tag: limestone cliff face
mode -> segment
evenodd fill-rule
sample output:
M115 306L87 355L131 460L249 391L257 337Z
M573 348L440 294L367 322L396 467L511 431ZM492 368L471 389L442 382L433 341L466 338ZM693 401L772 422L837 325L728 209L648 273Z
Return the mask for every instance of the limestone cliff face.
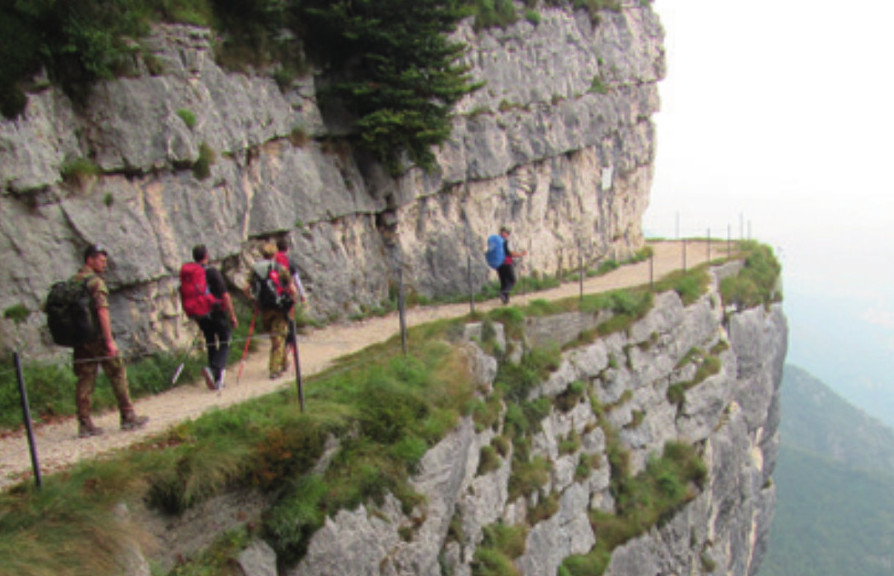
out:
M581 382L600 400L613 427L620 432L620 445L630 453L633 472L642 470L651 454L660 454L666 442L677 441L696 446L708 469L707 478L697 495L663 523L613 550L606 575L629 576L714 573L741 576L756 575L766 550L776 491L771 479L778 449L779 393L787 339L786 322L779 305L724 314L715 289L687 307L673 291L658 296L652 311L628 330L564 353L560 368L530 396L556 397L573 382ZM588 521L588 510L614 511L606 436L590 403L584 400L565 411L553 407L539 424L530 452L550 462L549 481L538 495L509 499L510 456L494 472L478 473L480 450L502 431L503 422L479 433L469 419L427 453L413 482L425 501L406 517L393 497L383 506L338 512L315 534L301 563L280 572L291 576L391 575L470 576L476 549L482 544L483 528L496 522L529 525L524 553L513 561L523 576L554 576L564 557L587 553L602 536ZM563 343L602 319L578 314L528 320L525 342L509 342L509 349L551 341ZM684 403L670 402L667 388L680 381L691 381L698 365L685 359L693 348L712 351L720 359L720 371L686 390ZM259 539L241 558L246 574L260 574L275 564L275 553ZM477 381L486 387L495 377L497 360L469 344ZM559 509L546 520L531 520L537 499L556 495ZM579 448L571 453L559 447L574 430L580 439ZM594 464L585 478L575 472L585 454Z
M0 252L13 264L0 268L0 311L22 304L33 314L21 325L0 317L0 342L34 351L47 348L39 306L51 283L78 268L83 245L96 241L110 248L113 328L125 347L153 348L173 345L187 338L176 294L176 273L195 243L205 242L233 280L241 284L246 263L256 255L258 240L275 235L289 235L306 284L313 289L313 314L322 318L350 314L383 301L400 267L412 289L430 296L466 290L468 257L474 285L480 286L489 274L481 256L485 237L501 223L512 224L518 248L531 248L530 268L550 273L601 257L626 258L643 243L639 220L647 205L655 148L652 115L658 108L657 83L664 74L663 33L655 13L638 2L625 2L621 13L605 12L595 27L586 13L544 8L539 26L523 21L507 28L476 33L467 22L455 34L472 48L467 55L474 77L487 85L459 104L451 138L437 151L437 168L429 174L413 168L396 179L338 140L345 127L319 113L313 76L298 81L283 93L269 77L226 72L214 62L209 31L185 26L161 26L151 38L152 71L140 60L141 75L99 84L85 108L75 107L59 90L48 88L31 94L23 117L0 123ZM102 173L75 183L62 181L63 167L78 159L91 159ZM190 169L204 146L216 154L209 178L197 179ZM177 113L185 109L196 116L192 128Z

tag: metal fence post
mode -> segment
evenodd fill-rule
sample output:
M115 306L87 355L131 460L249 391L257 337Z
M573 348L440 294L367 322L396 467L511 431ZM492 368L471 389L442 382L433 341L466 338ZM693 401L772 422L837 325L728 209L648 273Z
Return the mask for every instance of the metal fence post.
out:
M398 306L399 310L399 317L401 336L402 350L405 357L408 351L407 340L406 309L402 262L400 263L398 272L399 280Z
M475 303L473 282L472 273L472 260L471 255L468 255L468 278L469 296L470 314L475 315Z
M296 370L296 384L299 397L300 407L302 414L305 410L305 403L302 373L298 348L298 338L296 324L294 318L289 319L291 333L294 334L294 339L292 349L294 363Z
M29 404L22 370L21 361L18 351L14 351L14 359L23 413L24 421L26 427L33 472L37 488L42 488L42 481L39 461L34 436Z
M580 243L578 243L579 255L579 285L580 301L583 302L584 290L584 270L582 252Z

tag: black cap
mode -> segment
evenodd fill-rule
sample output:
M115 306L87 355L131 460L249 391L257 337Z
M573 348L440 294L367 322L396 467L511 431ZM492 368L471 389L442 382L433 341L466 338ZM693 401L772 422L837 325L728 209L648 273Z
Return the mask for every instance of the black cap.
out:
M102 246L98 244L92 244L85 249L84 254L84 261L97 254L102 254L108 256L107 250Z

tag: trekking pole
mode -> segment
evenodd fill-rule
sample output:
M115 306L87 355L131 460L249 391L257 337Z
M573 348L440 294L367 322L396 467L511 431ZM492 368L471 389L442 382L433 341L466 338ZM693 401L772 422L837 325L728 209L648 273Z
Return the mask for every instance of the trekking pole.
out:
M189 346L184 354L178 367L171 381L172 386L176 385L177 381L179 378L185 366L185 361L195 345L196 341L198 340L201 335L201 331L191 342Z
M292 343L292 351L296 374L296 381L301 413L305 412L305 404L303 384L302 374L298 350L297 330L294 318L289 320L291 330L294 335L294 339Z
M253 332L258 311L257 306L254 306L253 314L250 326L239 367L237 374L236 384L238 385L240 379L245 365L245 362L251 339Z
M26 428L33 471L37 488L42 488L42 483L41 474L35 442L26 388L25 386L20 357L17 349L14 353L14 360L21 399L24 421Z

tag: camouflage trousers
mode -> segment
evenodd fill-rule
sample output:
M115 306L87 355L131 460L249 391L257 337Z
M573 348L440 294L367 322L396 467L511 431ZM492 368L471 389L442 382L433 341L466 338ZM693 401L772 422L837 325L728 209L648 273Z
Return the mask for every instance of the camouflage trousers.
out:
M288 319L285 311L273 309L274 310L262 310L260 313L264 329L270 335L270 353L268 367L270 377L275 377L285 371L286 367L286 358L287 350L285 346L285 342L288 331Z
M113 392L116 398L122 420L134 417L134 410L128 388L125 363L121 357L107 358L107 349L102 341L81 345L74 348L74 360L73 369L77 378L76 391L76 403L79 422L89 422L91 416L92 398L99 367L101 366L109 381ZM97 358L101 360L88 361Z

